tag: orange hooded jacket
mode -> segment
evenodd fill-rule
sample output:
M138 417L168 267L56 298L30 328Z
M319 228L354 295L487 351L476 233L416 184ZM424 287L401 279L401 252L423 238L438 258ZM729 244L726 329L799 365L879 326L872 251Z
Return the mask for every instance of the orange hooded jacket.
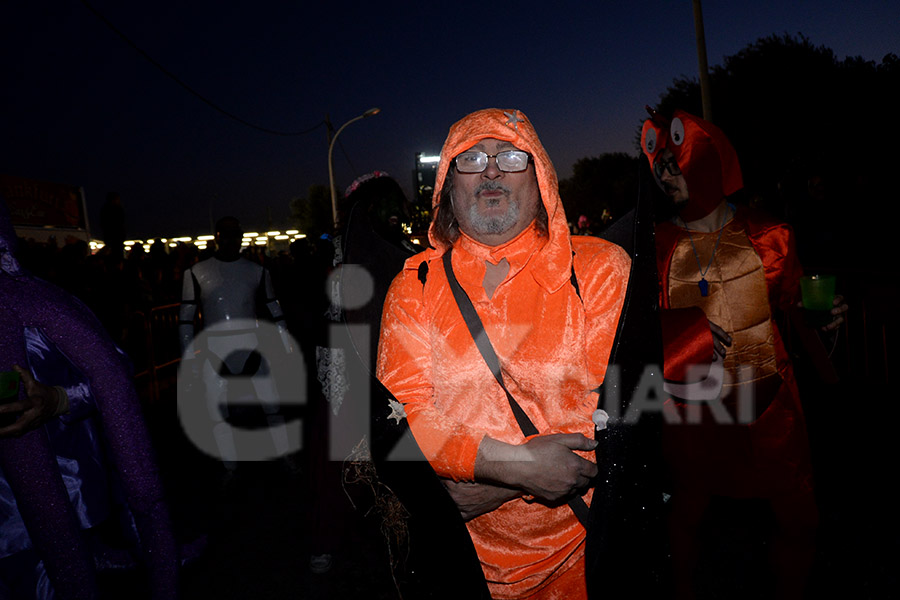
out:
M531 154L548 222L548 232L543 236L533 224L511 241L496 247L486 246L461 233L453 245L452 264L458 280L471 299L499 358L506 385L541 433L580 433L593 439L592 414L598 404L595 391L603 380L627 286L630 259L622 248L597 238L571 237L558 192L557 175L528 118L518 110L483 109L454 124L442 149L433 202L436 213L448 169L457 155L487 137L507 141ZM403 405L416 441L439 476L459 481L473 481L475 458L484 435L513 445L525 442L504 394L475 345L453 297L440 259L448 249L434 237L434 224L429 234L433 247L409 259L389 290L383 313L377 376ZM585 531L568 506L551 507L517 498L466 523L494 598L517 598L536 593L554 595L553 585L566 585L565 597L585 596L583 577L572 576L583 563ZM509 273L489 299L482 287L486 260L496 264L505 257L510 265ZM573 260L581 299L571 282ZM424 284L419 275L422 263L429 265Z

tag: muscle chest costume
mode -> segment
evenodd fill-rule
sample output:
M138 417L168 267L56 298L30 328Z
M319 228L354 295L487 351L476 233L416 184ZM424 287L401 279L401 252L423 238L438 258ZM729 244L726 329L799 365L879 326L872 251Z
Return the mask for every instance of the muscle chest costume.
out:
M626 288L630 263L627 254L615 244L592 238L570 238L558 192L556 174L529 121L519 112L490 109L471 114L452 127L443 149L435 189L435 208L449 166L455 156L486 137L508 141L532 154L543 203L548 215L548 235L542 236L533 225L505 245L488 247L462 234L453 245L452 262L458 281L472 300L499 357L507 387L542 433L580 433L593 438L592 414L597 404L596 388L602 383ZM485 435L516 445L525 441L505 396L476 347L452 295L440 260L447 249L432 237L433 248L410 258L392 285L384 306L377 376L403 405L416 441L438 475L458 481L472 481L478 446ZM573 565L583 564L585 531L568 506L550 507L517 499L467 523L493 597L516 598L554 585ZM489 299L482 287L486 261L496 263L504 258L510 263L509 273ZM573 252L581 299L572 285ZM423 285L419 277L421 263L428 263L428 275Z
M735 497L770 496L811 489L812 480L804 418L791 362L775 317L785 312L799 299L799 279L803 272L797 257L792 228L749 208L730 206L732 216L718 232L704 233L688 230L671 222L660 223L656 229L657 260L663 321L673 316L667 309L698 307L703 311L702 331L709 337L706 317L723 328L734 338L723 365L730 378L720 396L725 403L734 403L741 387L753 388L757 419L750 424L730 429L687 427L670 437L669 457L678 478L710 486L713 492ZM708 214L722 198L743 187L735 152L720 131L684 112L676 110L670 130L655 130L652 120L645 123L642 146L651 163L664 146L670 148L687 181L691 198L683 218L690 221ZM686 350L683 336L671 335L665 340L666 379L682 377L680 362L706 362L710 346L695 338ZM698 265L707 265L708 292L705 296L698 285L702 277Z
M185 272L179 318L179 332L183 351L192 342L194 334L194 323L198 307L202 307L203 320L207 327L214 324L219 332L235 331L230 344L226 336L213 342L223 346L213 350L223 358L229 357L230 349L243 349L247 347L238 334L243 333L257 321L257 305L264 305L284 338L286 331L283 313L274 291L268 271L260 265L243 258L231 261L224 261L215 256L194 265ZM244 364L239 355L235 355L225 362L232 373L239 373Z

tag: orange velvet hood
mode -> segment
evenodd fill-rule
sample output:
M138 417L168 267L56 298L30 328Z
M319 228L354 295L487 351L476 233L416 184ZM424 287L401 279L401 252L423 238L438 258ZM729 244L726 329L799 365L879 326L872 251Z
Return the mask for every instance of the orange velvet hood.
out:
M531 154L543 204L548 216L548 242L539 250L535 277L544 288L553 293L570 280L572 253L568 227L558 190L558 179L555 169L530 120L520 110L489 108L471 113L451 126L440 156L433 198L434 217L439 209L440 196L448 171L452 167L455 157L484 139L491 138L506 141ZM431 244L441 255L446 248L432 234L434 219L428 233Z
M675 110L670 124L663 124L659 118L649 119L644 123L641 142L642 148L652 167L658 155L665 147L670 149L687 182L689 201L679 214L686 223L702 218L714 210L721 200L743 188L742 176L736 152L722 131L712 123L680 110Z

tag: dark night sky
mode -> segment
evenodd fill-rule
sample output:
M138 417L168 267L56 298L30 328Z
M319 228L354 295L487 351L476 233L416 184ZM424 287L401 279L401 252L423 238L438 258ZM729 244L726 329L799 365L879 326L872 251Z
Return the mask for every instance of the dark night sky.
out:
M345 152L335 151L336 180L341 190L357 175L375 169L388 170L410 192L415 152L438 153L449 125L470 111L489 106L520 108L532 119L562 178L578 158L613 151L636 153L633 138L645 111L677 76L696 76L697 66L691 1L654 0L643 2L373 3L368 9L348 2L119 2L95 0L90 4L150 56L201 95L243 119L269 129L290 132L312 128L328 115L336 127L371 107L381 107L380 115L350 125L339 138ZM255 130L218 112L166 76L77 0L4 2L0 11L0 82L0 173L84 186L94 227L108 190L122 194L130 237L206 233L211 203L214 216L232 213L250 227L264 227L267 206L276 222L287 216L289 199L304 194L311 183L328 183L326 130L323 125L304 135L280 136ZM887 52L900 53L900 3L886 0L799 2L707 0L703 4L709 62L713 65L763 36L802 33L814 44L830 47L840 59L849 55L879 62Z

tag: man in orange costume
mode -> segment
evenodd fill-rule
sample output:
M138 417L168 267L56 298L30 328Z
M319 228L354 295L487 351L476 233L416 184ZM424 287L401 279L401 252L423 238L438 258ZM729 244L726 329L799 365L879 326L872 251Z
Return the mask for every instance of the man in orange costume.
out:
M801 272L791 228L747 207L737 207L727 200L744 186L736 153L720 129L709 122L676 109L669 124L657 116L644 122L641 145L662 188L675 204L676 216L657 225L656 236L668 392L683 399L721 402L719 413L704 409L701 423L666 426L666 455L674 476L671 528L677 597L693 597L693 570L698 558L697 530L712 496L768 498L779 526L772 549L777 598L799 598L813 558L817 517L805 422L793 369L776 317L787 313L798 302ZM690 377L685 368L692 364L707 364L714 357L709 373L722 372L713 398L703 391L713 376L682 386ZM838 297L829 329L840 323L846 307ZM751 395L755 404L753 414L742 413L737 403ZM686 403L670 403L682 420L687 421Z
M465 519L493 598L586 599L584 564L585 529L565 501L575 496L590 504L589 482L598 472L591 452L596 446L592 416L597 405L596 390L603 381L627 285L630 259L621 247L596 238L570 236L559 195L556 172L529 119L519 110L486 109L470 114L452 126L441 153L433 201L434 218L429 231L432 248L409 259L393 283L385 303L379 351L378 377L402 405L417 443L450 492ZM506 387L540 433L526 437L514 417L511 404L475 344L452 293L442 258L449 252L456 279L471 300L497 355Z

